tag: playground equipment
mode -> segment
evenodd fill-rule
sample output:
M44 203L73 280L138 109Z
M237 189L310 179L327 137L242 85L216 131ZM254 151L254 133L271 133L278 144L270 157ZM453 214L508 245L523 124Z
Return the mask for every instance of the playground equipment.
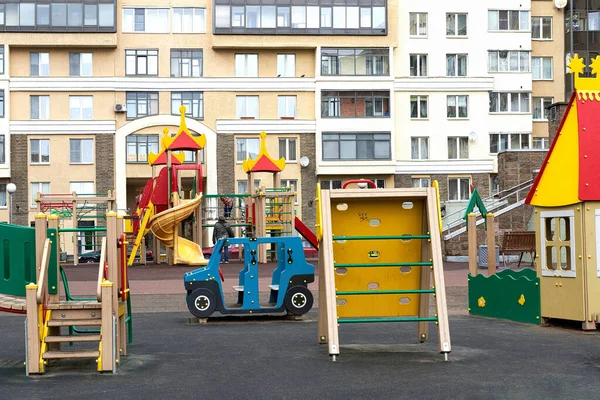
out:
M600 166L600 127L596 121L600 110L600 80L597 75L600 58L596 57L590 65L596 78L581 77L585 67L582 59L576 54L569 62L570 73L574 74L575 90L572 94L555 138L525 202L533 205L536 228L537 274L540 280L541 306L542 319L555 318L582 322L583 329L595 329L600 319L600 244L600 187L597 176Z
M56 215L48 217L41 213L36 216L34 229L6 224L0 225L0 238L5 245L0 248L0 267L4 279L0 279L0 310L22 313L26 313L26 374L44 373L49 360L69 358L90 358L96 360L98 371L114 371L121 356L127 354L125 335L127 323L131 323L126 260L127 245L123 231L123 220L111 211L106 214L106 237L102 238L101 259L99 263L95 297L85 300L73 300L66 285L65 292L67 299L61 300L57 242L59 221ZM94 347L74 350L60 347L69 342L90 343ZM100 327L99 331L78 331L83 333L76 334L76 327L96 327ZM60 327L69 327L69 335L64 335ZM131 324L128 329L131 335Z
M428 336L428 322L434 322L438 325L439 350L446 358L451 349L444 281L440 233L441 217L439 211L439 201L436 188L388 189L368 190L356 189L322 190L317 186L317 236L319 240L319 313L318 332L319 344L327 343L329 352L334 361L339 352L338 323L418 322L418 337L420 342L426 341ZM433 316L429 314L429 295L435 296L436 312Z

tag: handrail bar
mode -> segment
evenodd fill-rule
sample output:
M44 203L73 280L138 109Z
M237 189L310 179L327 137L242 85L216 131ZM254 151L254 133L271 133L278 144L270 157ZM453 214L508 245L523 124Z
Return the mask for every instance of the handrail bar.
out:
M98 302L102 302L102 293L101 286L103 281L103 277L104 269L106 261L106 237L103 237L101 243L101 253L99 263L98 273L97 286L97 290L96 294Z
M44 289L46 289L46 277L50 259L50 253L51 249L50 244L50 239L46 238L44 242L44 246L43 250L39 276L38 281L38 286L37 290L36 295L37 304L41 304L43 300Z

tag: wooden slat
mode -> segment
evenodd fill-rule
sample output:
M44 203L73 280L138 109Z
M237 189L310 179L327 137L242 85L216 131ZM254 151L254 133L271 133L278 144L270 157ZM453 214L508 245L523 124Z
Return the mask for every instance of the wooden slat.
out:
M79 320L71 319L69 320L52 320L48 321L48 326L52 327L65 326L97 326L101 325L100 319L83 319Z
M348 199L357 198L361 199L370 198L404 198L402 199L411 198L422 199L427 197L427 188L403 188L401 189L374 190L354 189L332 190L329 191L331 199L339 198Z
M43 359L51 359L72 358L97 358L99 355L99 351L89 350L84 350L80 351L48 351L43 354Z
M47 309L56 310L67 310L90 309L100 309L102 304L92 300L93 301L61 301L58 303L52 304L48 304Z
M102 339L100 335L76 335L72 336L48 336L44 339L46 343L57 342L98 342Z

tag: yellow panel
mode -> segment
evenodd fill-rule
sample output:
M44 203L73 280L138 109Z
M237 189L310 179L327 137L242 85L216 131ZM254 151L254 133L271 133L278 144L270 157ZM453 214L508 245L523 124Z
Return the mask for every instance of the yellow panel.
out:
M331 199L333 236L371 236L424 235L423 228L424 199L412 200L412 209L404 209L401 205L409 200L360 198L362 199ZM333 241L334 260L335 264L371 263L420 262L422 244L429 245L427 240L414 239L406 241L398 240L371 240ZM395 290L420 289L420 267L355 267L346 269L336 268L336 291L370 291L369 284L376 284L378 290ZM366 295L338 296L338 317L413 316L418 315L420 295L394 294L396 295Z
M539 180L530 204L536 206L553 207L578 203L579 165L577 103L575 99L572 105L560 132L559 132L542 175Z

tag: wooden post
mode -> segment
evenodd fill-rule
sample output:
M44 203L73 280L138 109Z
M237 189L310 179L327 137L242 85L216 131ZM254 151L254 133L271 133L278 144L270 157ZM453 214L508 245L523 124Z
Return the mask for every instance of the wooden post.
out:
M114 340L117 340L113 336L113 311L114 307L113 302L113 292L116 292L111 281L107 280L101 284L102 296L101 325L101 365L98 365L98 371L113 371L113 365L116 361L113 357ZM109 247L107 244L107 250L112 247L116 247L115 243L111 243ZM118 356L118 352L116 352L117 358ZM114 212L109 213L114 214Z
M477 243L476 220L476 216L473 212L468 215L468 253L469 269L469 273L473 276L477 276Z
M491 212L486 215L487 235L488 261L488 276L492 275L496 273L496 256L495 235L494 216Z
M142 237L140 248L140 264L142 265L146 265L146 248L145 237Z
M36 254L36 276L35 283L39 282L38 281L39 275L39 268L42 262L44 243L47 236L47 216L43 213L39 213L35 215L35 232ZM57 239L60 244L60 237Z
M37 298L36 300L38 285L31 283L26 286L27 339L27 352L26 356L28 373L42 373L40 362L41 340L40 336L41 322L39 318L40 314L38 309Z
M111 282L111 293L105 297L104 290L102 299L103 303L108 296L111 300L110 301L112 316L118 317L118 311L119 304L118 300L119 280L120 273L119 268L119 250L117 246L118 240L117 215L114 211L112 211L106 214L107 226L107 257L108 267L107 280ZM116 343L119 343L119 330L116 328ZM115 359L119 360L119 354L117 354ZM105 308L103 304L103 313Z
M256 237L266 237L266 195L265 197L264 187L260 187L260 193L254 198L255 202L255 217L256 221L253 221L256 231ZM267 263L267 248L265 244L259 244L258 247L259 258L258 256L259 263Z
M273 175L273 188L280 188L281 186L281 173L279 172L274 172Z
M161 262L160 256L161 254L161 245L159 240L153 235L152 234L153 250L153 260L155 264L160 264Z

